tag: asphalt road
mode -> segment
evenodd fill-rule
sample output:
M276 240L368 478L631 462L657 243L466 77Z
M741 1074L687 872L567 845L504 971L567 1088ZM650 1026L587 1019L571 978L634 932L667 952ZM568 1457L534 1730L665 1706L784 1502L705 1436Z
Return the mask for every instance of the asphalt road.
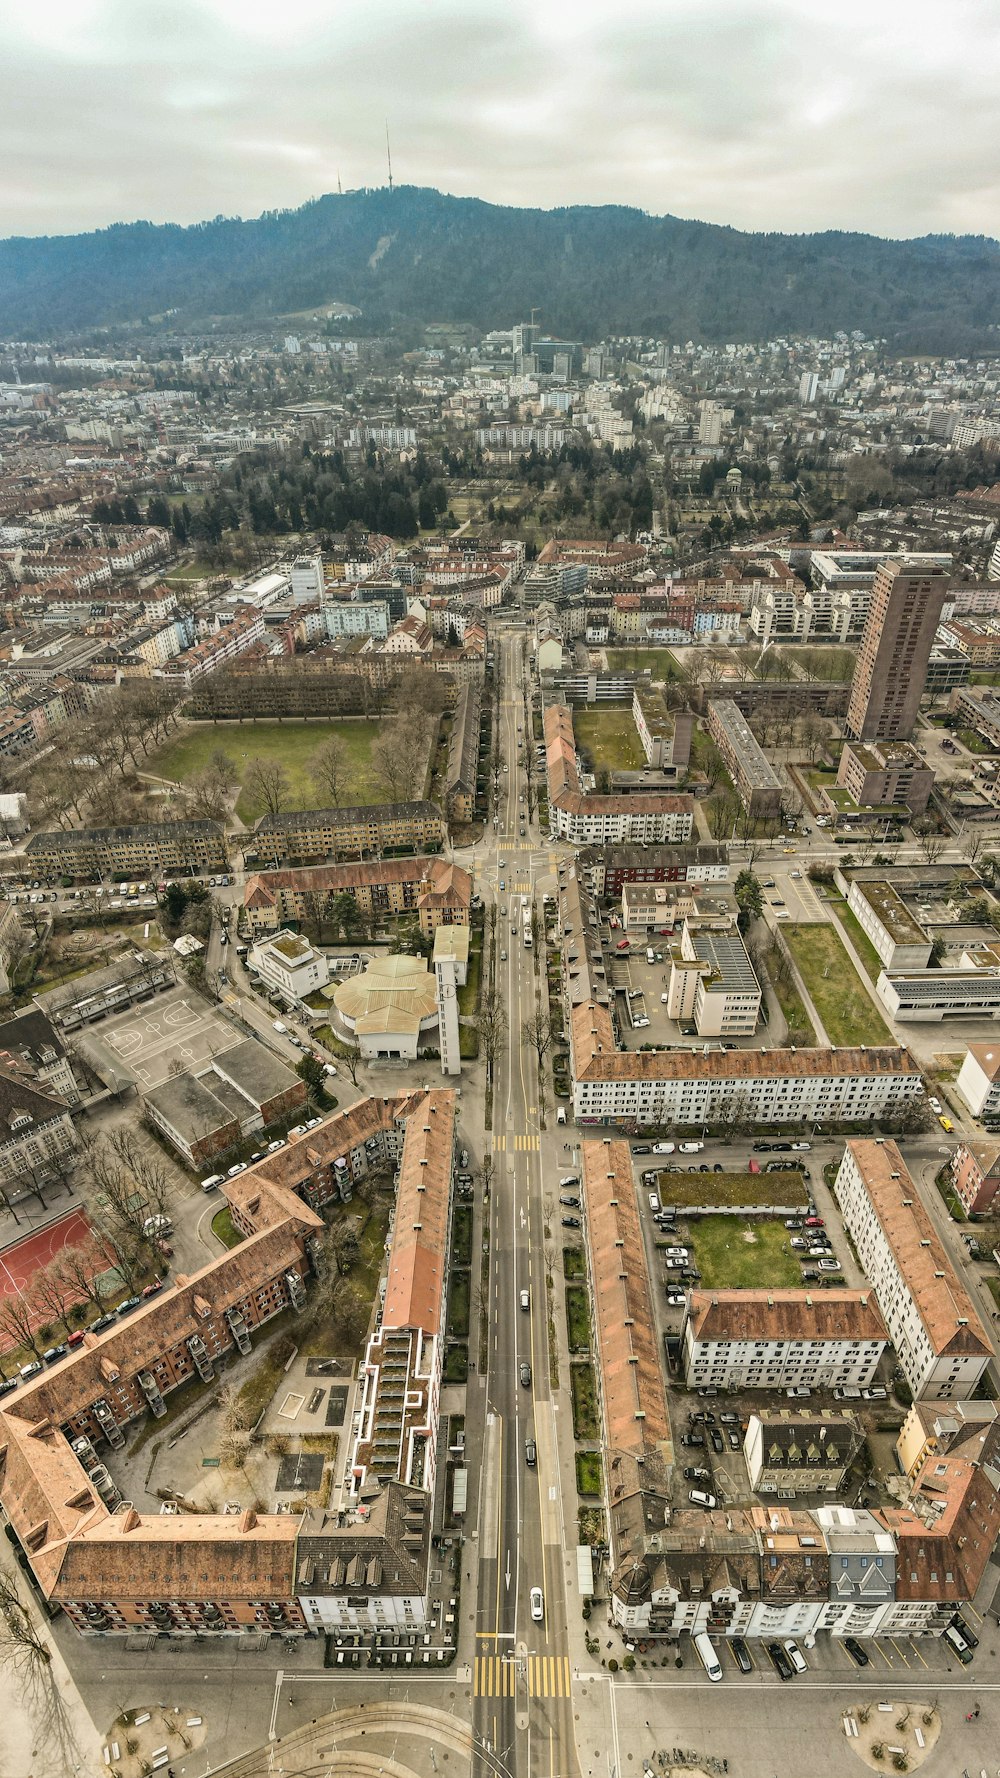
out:
M547 1306L536 1056L523 1042L522 1024L536 1010L535 952L524 945L522 895L534 903L536 860L517 849L524 774L518 760L518 723L525 727L519 638L503 641L502 748L508 767L496 853L509 862L485 871L484 893L497 896L496 969L508 1021L495 1081L493 1124L494 1172L488 1302L488 1356L473 1689L478 1771L546 1775L576 1773L566 1597L562 1569L562 1513L555 1417L549 1382ZM544 1619L532 1620L530 1598L532 1588L542 1588ZM536 1467L528 1467L524 1449L530 1437L537 1447ZM531 1387L520 1382L521 1364L530 1365ZM520 1307L523 1290L529 1291L529 1309Z

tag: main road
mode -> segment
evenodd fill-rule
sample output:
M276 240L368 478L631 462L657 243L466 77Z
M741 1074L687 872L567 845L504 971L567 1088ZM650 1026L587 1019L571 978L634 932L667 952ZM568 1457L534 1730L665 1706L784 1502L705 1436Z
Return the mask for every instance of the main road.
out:
M533 746L530 718L524 710L522 639L517 635L501 643L502 696L500 745L507 768L498 832L494 887L496 914L494 933L495 980L508 1020L495 1074L491 1139L494 1163L490 1211L489 1284L482 1310L487 1319L486 1418L480 1498L476 1646L473 1682L477 1772L575 1778L579 1771L574 1740L566 1593L563 1578L564 1525L554 1404L550 1385L546 1237L542 1188L538 1070L535 1052L525 1043L522 1028L545 989L544 964L524 937L524 913L530 932L535 890L531 844L518 845L520 825L527 827L524 772ZM541 1618L532 1613L532 1589L541 1589ZM528 1464L529 1440L534 1445L535 1463Z

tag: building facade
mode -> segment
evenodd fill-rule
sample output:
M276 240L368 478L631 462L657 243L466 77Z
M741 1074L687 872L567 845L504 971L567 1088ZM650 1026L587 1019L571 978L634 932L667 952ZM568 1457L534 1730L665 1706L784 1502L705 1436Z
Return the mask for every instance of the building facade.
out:
M845 728L850 739L864 742L908 739L915 724L926 677L927 665L948 590L951 567L951 555L905 556L882 563L877 569L852 683Z

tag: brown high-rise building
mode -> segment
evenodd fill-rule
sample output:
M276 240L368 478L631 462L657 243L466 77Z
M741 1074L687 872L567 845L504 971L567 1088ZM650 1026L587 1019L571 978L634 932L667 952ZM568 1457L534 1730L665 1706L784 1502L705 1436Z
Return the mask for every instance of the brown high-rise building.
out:
M943 555L902 556L886 561L877 569L853 678L845 731L853 740L887 740L908 738L913 729L925 683L928 662L950 578L951 556Z

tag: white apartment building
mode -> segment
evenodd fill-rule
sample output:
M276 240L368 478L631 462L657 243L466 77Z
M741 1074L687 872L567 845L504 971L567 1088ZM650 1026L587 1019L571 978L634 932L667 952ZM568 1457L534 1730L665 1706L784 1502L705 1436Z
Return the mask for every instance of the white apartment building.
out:
M676 1021L692 1020L699 1036L749 1035L757 1029L763 993L735 922L711 924L685 919L680 939L672 944L667 1007L668 1016Z
M694 819L692 798L685 795L592 796L579 792L565 792L559 801L549 803L550 828L554 836L578 845L644 844L688 841L692 836Z
M388 603L384 601L353 601L337 599L328 601L324 604L322 613L327 637L332 639L340 636L368 634L382 641L388 636L390 624Z
M799 1386L827 1390L842 1386L864 1387L871 1383L889 1339L872 1291L791 1289L787 1290L691 1291L681 1336L685 1381L689 1388L714 1387L723 1390L776 1390Z
M1000 1114L1000 1046L988 1044L974 1044L969 1046L956 1081L957 1088L974 1116L992 1120Z
M324 587L324 577L322 557L318 552L312 555L296 557L292 563L290 573L292 602L293 606L319 601Z
M996 966L991 946L990 962L981 965L972 960L973 953L964 953L961 967L948 969L882 970L876 985L876 992L894 1021L938 1021L950 1016L1000 1019L1000 967Z
M284 931L258 943L251 949L248 960L250 967L258 972L262 980L292 1000L300 1000L326 985L329 978L328 962L324 953L317 951L300 935Z
M925 969L931 954L931 944L925 932L907 906L903 898L890 882L855 878L848 881L847 896L848 905L886 968Z
M914 1398L963 1400L972 1395L993 1354L987 1334L937 1235L894 1141L865 1140L848 1142L834 1188L862 1267L872 1284L893 1346Z
M594 1123L627 1122L639 1125L712 1123L736 1114L752 1123L794 1124L817 1120L870 1124L882 1114L923 1094L920 1072L907 1050L891 1046L843 1049L712 1051L706 1054L683 1051L619 1051L608 1011L591 1000L574 1008L571 1027L574 1114L580 1121Z

